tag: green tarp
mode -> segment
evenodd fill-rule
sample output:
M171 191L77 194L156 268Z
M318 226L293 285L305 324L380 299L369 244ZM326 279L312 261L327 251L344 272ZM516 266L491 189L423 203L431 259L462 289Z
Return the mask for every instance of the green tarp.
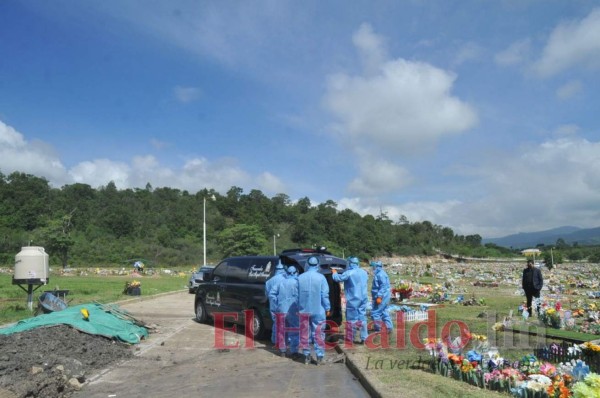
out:
M103 336L114 339L133 344L139 343L141 339L148 337L148 332L145 327L137 325L133 318L127 315L125 311L113 305L109 306L105 306L101 304L94 303L90 304L85 304L69 307L61 311L40 315L35 317L22 320L11 326L0 329L0 334L6 335L41 327L53 326L61 324L65 324L86 333ZM85 320L81 312L84 308L88 310L89 314L88 320Z

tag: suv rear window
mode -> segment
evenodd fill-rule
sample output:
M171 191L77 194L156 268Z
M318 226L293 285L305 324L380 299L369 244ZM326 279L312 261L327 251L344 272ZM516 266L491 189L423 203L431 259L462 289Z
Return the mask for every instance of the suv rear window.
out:
M247 283L247 277L249 265L248 259L239 258L229 260L227 270L227 283Z

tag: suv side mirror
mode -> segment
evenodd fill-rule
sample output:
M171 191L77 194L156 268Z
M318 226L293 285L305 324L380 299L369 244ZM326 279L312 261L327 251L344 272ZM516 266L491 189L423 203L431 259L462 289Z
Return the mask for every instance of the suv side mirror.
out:
M214 276L213 281L214 282L218 282L220 279L220 277L218 276Z

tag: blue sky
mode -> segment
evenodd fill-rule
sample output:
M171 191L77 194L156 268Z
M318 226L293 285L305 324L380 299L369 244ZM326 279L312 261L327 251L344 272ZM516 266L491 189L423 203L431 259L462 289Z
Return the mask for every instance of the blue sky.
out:
M6 175L16 170L46 177L56 187L79 182L101 187L113 180L119 188L168 186L195 192L206 187L224 193L232 186L260 190L268 196L284 192L293 200L308 196L315 205L330 200L365 215L385 212L394 221L404 214L411 222L425 220L453 228L457 233L493 237L566 225L593 227L600 225L600 2L583 0L482 1L478 0L332 1L242 1L25 0L0 2L0 171Z

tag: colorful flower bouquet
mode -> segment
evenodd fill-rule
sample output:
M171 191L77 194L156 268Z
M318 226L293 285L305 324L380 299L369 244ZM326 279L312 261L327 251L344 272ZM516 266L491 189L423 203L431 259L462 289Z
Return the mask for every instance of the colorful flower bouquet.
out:
M141 282L137 281L138 280L133 280L133 281L125 283L125 287L123 293L127 295L136 296L142 295L141 294Z
M449 297L445 287L439 284L437 284L433 289L431 294L429 297L429 301L433 303L439 303L443 302L448 301Z
M600 355L600 345L592 343L593 342L585 342L583 345L583 349L590 353L591 354L596 355Z
M540 320L544 325L549 326L553 328L557 328L557 329L561 327L561 318L560 313L557 309L552 307L553 308L546 308L541 311L539 316Z
M466 354L448 353L448 346L439 341L426 342L426 348L432 356L431 368L434 372L446 377L451 377L479 387L509 393L514 397L525 398L538 398L600 397L600 375L590 372L589 366L581 360L574 360L556 365L540 360L534 355L526 355L519 361L511 362L503 359L495 348L488 346L486 337L473 334L468 336L473 346ZM600 346L590 343L585 345L584 349L600 351Z
M484 298L476 299L474 294L473 293L469 299L465 299L463 294L457 296L457 298L452 302L455 304L460 304L466 306L485 306L486 302Z
M403 282L397 284L393 289L392 287L392 295L393 295L401 300L409 299L411 297L413 290L411 284Z

